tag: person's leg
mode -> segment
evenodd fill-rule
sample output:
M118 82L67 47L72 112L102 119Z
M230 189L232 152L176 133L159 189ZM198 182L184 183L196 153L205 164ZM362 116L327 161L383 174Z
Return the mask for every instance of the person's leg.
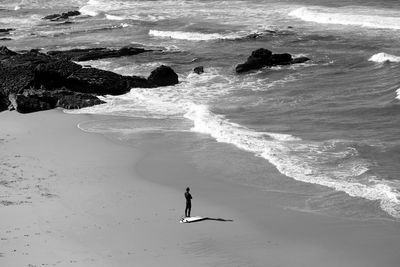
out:
M188 211L189 207L187 202L186 204L185 213L185 217L189 217L187 215L188 213Z
M190 215L191 213L191 203L189 203L188 206L188 217L192 216Z

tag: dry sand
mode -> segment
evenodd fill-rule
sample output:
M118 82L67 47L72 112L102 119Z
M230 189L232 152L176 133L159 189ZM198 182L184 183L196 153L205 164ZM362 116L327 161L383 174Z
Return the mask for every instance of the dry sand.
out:
M136 149L100 135L86 133L75 127L79 122L92 119L92 115L67 115L57 110L24 115L9 111L0 114L0 266L114 266L248 266L383 267L400 267L400 227L398 222L379 220L364 221L328 216L285 209L281 199L256 188L211 178L207 175L187 157L175 152L169 145L154 139ZM178 223L184 208L183 190L189 183L192 187L194 215L201 215L213 218L233 219L233 223L210 220L189 224ZM279 175L272 168L268 175Z

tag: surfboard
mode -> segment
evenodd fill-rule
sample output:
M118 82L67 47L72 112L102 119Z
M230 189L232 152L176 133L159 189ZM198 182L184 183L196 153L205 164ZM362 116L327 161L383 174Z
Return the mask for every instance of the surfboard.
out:
M183 223L187 223L199 221L204 219L204 217L198 216L193 216L191 217L186 217L180 218L182 219L178 222Z

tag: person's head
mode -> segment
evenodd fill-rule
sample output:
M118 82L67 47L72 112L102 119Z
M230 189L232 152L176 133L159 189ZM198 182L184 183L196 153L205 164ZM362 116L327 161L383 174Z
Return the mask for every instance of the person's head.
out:
M189 192L190 190L189 186L188 188L187 186L186 191Z

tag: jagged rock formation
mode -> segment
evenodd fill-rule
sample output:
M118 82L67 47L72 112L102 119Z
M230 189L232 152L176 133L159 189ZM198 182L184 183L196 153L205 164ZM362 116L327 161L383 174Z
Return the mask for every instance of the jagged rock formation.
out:
M245 63L237 65L236 70L237 73L242 73L247 71L260 69L264 67L270 67L280 65L286 65L306 62L310 59L306 57L293 58L290 54L286 53L280 54L274 54L268 49L261 48L252 52Z
M71 55L87 58L93 57L92 50L75 50L66 56L66 50L59 53L44 54L36 50L21 53L17 53L5 47L0 47L0 112L10 107L22 113L26 113L50 109L57 107L70 108L80 108L104 103L95 95L118 95L126 93L132 88L137 87L151 88L152 87L173 85L179 82L176 74L170 67L161 66L153 71L148 78L133 76L124 76L112 72L89 67L84 67L71 61ZM117 50L108 50L106 54L110 56L110 51L119 51L118 56L130 54L135 49L124 48Z

